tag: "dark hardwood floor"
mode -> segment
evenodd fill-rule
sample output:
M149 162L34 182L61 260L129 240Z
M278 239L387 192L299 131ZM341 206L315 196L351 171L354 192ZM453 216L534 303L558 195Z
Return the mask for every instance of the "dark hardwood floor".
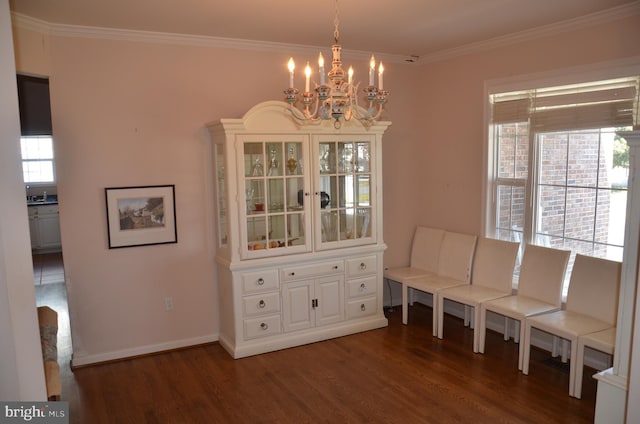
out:
M462 320L446 315L444 341L431 336L431 309L416 303L410 310L410 325L401 325L401 308L388 313L390 327L234 361L218 344L214 344L78 369L71 372L67 364L62 367L63 399L70 402L70 423L81 423L378 423L593 423L596 384L586 368L582 401L568 396L568 369L548 364L548 353L533 349L529 377L517 371L518 352L516 343L503 341L501 334L487 333L486 355L472 354L472 331L463 327Z

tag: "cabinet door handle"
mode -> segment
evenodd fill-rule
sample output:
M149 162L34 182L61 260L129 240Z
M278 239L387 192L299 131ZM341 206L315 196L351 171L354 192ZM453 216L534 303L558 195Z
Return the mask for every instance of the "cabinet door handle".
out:
M365 283L361 283L360 287L360 291L362 292L366 291L366 285Z
M362 312L366 311L366 307L365 304L361 304L361 308L360 306L361 311L364 311Z
M363 261L360 265L360 270L366 270L367 267L365 263Z
M260 324L260 328L263 330L267 330L268 328L268 324L263 322L263 323Z
M260 300L259 304L259 308L265 308L266 304L264 300Z
M265 282L263 278L259 278L257 281L257 284L261 286L264 285L264 281Z

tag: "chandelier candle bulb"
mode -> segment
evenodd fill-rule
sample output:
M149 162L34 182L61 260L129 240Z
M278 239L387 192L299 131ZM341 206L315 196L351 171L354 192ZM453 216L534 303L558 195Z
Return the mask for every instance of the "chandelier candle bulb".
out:
M370 86L374 86L375 80L374 82L375 64L375 59L373 55L372 54L370 61L369 80L369 84Z
M352 82L354 71L352 67L350 66L348 70L348 84L352 85Z
M289 84L290 88L294 88L294 74L295 64L292 57L291 57L288 62L289 78Z
M379 86L379 90L383 90L383 76L384 68L382 62L380 62L379 67L378 75L379 83L378 81Z
M305 81L305 92L309 92L310 90L310 81L311 69L308 61L305 68L306 83Z
M325 83L325 79L324 62L324 58L321 52L319 55L318 61L319 67L320 81L320 85L324 85Z

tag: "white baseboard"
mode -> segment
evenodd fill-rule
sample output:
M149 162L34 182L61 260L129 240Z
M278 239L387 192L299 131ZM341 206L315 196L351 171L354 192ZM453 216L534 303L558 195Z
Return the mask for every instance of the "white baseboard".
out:
M192 346L214 342L218 341L219 334L212 334L206 336L172 341L158 344L141 346L129 349L108 352L97 354L92 354L79 356L74 353L71 363L71 367L77 367L133 357L150 354Z

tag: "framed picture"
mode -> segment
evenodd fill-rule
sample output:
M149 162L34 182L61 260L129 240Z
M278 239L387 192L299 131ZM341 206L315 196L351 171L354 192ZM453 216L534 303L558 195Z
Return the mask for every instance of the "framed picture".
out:
M163 185L161 186L124 187L105 188L109 248L117 248L170 243L177 243L177 236L175 206L175 185Z

